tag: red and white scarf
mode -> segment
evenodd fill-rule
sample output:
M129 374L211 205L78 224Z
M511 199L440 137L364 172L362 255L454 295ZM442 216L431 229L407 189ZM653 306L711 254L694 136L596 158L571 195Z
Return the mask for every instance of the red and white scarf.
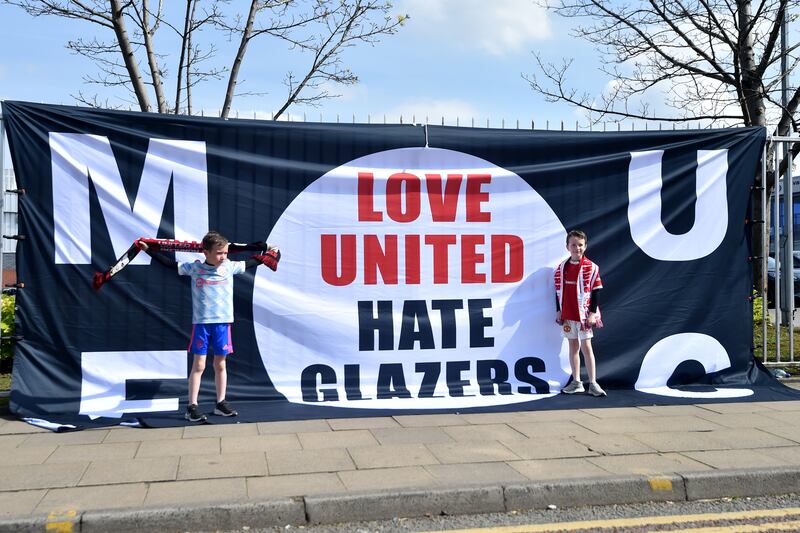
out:
M591 297L591 292L593 288L602 288L602 282L595 286L596 282L599 278L599 267L583 255L580 262L580 267L577 286L578 306L581 322L584 324L588 316ZM563 303L563 286L564 270L566 265L570 258L567 258L559 264L554 273L555 288L557 293L558 301ZM595 327L599 328L603 327L599 306L595 312L596 320Z

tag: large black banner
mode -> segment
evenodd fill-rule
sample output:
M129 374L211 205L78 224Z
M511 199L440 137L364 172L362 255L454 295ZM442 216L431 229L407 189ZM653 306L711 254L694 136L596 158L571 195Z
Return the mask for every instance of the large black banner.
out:
M92 275L114 263L138 236L196 241L213 228L237 243L267 240L280 246L283 258L276 273L262 266L235 277L233 355L228 361L228 397L248 420L449 410L558 408L578 400L557 395L569 378L568 346L555 322L554 269L566 256L565 232L580 227L589 235L587 256L601 267L603 323L594 338L599 380L610 396L593 402L711 400L753 397L758 384L771 383L752 356L751 268L747 225L750 191L765 140L764 128L611 133L529 131L401 125L310 124L168 116L13 102L2 103L18 183L27 190L20 203L20 232L28 237L18 247L18 331L22 336L15 353L12 404L14 413L51 419L110 422L134 417L179 424L185 401L192 308L189 281L141 254L98 292L91 288ZM200 395L202 404L214 402L211 364ZM193 260L200 255L178 251L177 260Z

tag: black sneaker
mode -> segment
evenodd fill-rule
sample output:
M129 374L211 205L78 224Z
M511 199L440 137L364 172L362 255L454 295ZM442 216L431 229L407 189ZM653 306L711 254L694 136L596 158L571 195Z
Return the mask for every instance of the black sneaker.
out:
M238 412L230 407L230 406L226 400L224 400L218 403L217 402L214 412L215 416L216 415L228 417L233 416L237 416Z
M186 420L193 422L204 422L207 420L207 416L199 411L197 404L190 404L187 408L185 415Z

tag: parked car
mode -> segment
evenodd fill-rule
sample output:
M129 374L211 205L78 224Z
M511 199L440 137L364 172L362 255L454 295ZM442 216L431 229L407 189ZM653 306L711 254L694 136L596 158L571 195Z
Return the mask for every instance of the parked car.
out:
M774 303L775 285L775 265L776 263L774 257L770 256L768 258L767 277L767 299L769 303ZM795 307L800 307L800 251L794 252L793 263L794 289L794 293ZM781 272L782 277L786 274L785 265L782 265Z

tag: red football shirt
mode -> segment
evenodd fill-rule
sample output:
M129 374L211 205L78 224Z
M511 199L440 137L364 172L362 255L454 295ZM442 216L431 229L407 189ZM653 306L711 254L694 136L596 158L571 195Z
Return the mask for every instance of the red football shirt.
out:
M561 306L561 320L567 320L580 321L580 315L578 305L578 290L577 285L580 268L580 263L574 264L570 261L567 261L564 268L563 279L563 286Z

